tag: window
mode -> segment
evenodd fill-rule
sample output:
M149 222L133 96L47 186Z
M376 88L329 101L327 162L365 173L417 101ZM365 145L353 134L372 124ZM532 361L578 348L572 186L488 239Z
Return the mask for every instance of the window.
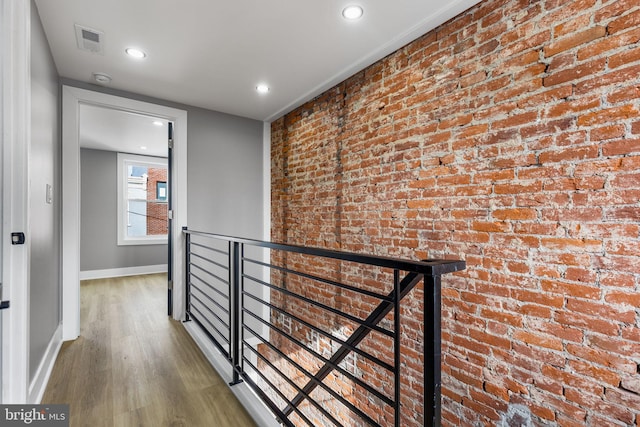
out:
M168 229L168 212L167 159L118 153L118 245L166 244Z
M166 182L161 181L157 181L156 186L156 199L160 201L167 201L167 186Z

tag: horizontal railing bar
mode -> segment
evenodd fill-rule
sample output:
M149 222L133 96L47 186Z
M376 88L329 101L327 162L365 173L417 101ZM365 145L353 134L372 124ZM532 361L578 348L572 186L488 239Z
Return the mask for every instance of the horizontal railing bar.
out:
M394 368L393 366L358 348L350 345L345 341L322 329L317 327L290 313L253 295L244 290L243 294L273 310L277 311L313 330L334 341L338 342L341 346L345 346L351 350L389 371L393 372Z
M228 271L229 267L228 266L196 253L191 252L191 256L194 257L198 258L204 261L217 266L223 269Z
M257 367L252 364L248 359L244 358L244 362L249 365L251 369L265 381L271 389L277 393L284 402L291 403L288 399L270 380L266 378L266 376L259 371ZM315 427L313 423L308 419L302 411L298 410L295 412L311 427ZM287 379L285 375L280 375L282 378Z
M385 295L352 286L317 276L268 263L250 259L251 258L243 258L243 260L265 267L292 274L309 279L334 286L351 291L376 298L382 300L390 301L389 297Z
M303 390L292 380L279 369L274 366L272 362L245 341L244 344L247 344L246 348L247 348L264 362L292 387L299 392ZM310 396L306 396L310 403L314 406L333 423L337 425L341 425L339 421L335 419L332 415ZM279 394L279 390L270 383L263 375L257 367L253 365L250 360L245 357L244 361L252 367L254 371L268 382L272 389L274 389ZM285 397L281 396L284 401L291 404L291 401ZM299 409L296 413L301 414ZM313 424L309 424L313 427Z
M205 305L203 301L202 301L194 295L191 296L196 300L196 301L200 303L207 312L213 316L227 329L229 328L229 325L223 320L215 313ZM195 306L192 301L191 303L191 307L196 309L201 315L206 318L205 313L199 310L197 306ZM211 322L211 326L215 328L222 336L223 334L217 329L219 328L212 323Z
M464 270L466 262L457 260L435 260L413 261L381 256L359 254L357 253L339 251L321 248L313 248L296 245L283 244L216 234L197 231L187 229L183 229L184 233L188 234L208 237L216 239L247 244L271 249L335 259L370 265L420 273L428 275L439 275L452 272Z
M345 399L332 389L322 382L317 380L318 379L300 365L259 335L251 328L245 325L244 328L248 330L253 335L291 364L308 378L310 382L313 382L335 398L344 406L348 408L352 412L373 426L379 426L379 424L377 423L366 414ZM289 411L286 415L292 413ZM290 408L291 406L286 407Z
M356 317L321 303L315 301L311 299L290 291L265 282L261 280L245 274L243 277L285 294L299 299L317 307L319 307L332 313L340 316L364 327L368 329L373 330L389 337L393 337L393 332L392 332L373 324L369 324L365 321Z
M207 282L196 274L189 272L189 274L192 278L196 278L200 282L196 283L190 280L189 282L192 286L196 284L200 284L200 283L216 293L222 297L227 300L229 300L229 296L215 287L213 284Z
M266 321L248 310L243 308L243 312L248 314L272 330L278 333L296 345L300 347L300 349L325 363L325 364L330 366L352 381L380 399L389 406L394 406L394 401L340 366L332 362L328 359L308 347L304 344L278 328L271 323Z
M220 250L222 249L215 248L196 242L191 241L190 244L194 246L196 246L213 251L223 255L227 256L229 255L228 251Z
M403 298L421 281L424 276L418 273L410 272L404 277L400 283L400 297ZM393 308L394 304L389 302L383 301L378 306L367 318L368 321L376 324L382 320L390 313ZM357 328L346 341L352 346L356 346L361 342L369 335L370 331L362 327ZM330 359L335 363L339 363L346 358L350 351L347 347L341 347ZM320 369L316 375L322 380L332 372L331 366L325 365ZM309 395L317 385L310 380L304 388ZM294 405L298 405L304 398L301 394L293 399ZM292 407L284 408L285 415L291 413ZM392 296L396 294L396 288L391 292Z
M220 282L228 287L230 286L228 279L224 279L202 267L196 264L192 263L188 265L191 267L195 267L199 270L211 276ZM189 273L194 276L197 277L202 281L206 283L206 280L203 279L196 275L192 272Z
M242 372L241 375L249 386L269 408L273 413L278 421L283 424L287 427L296 427L288 418L287 416L282 413L280 409L253 380L249 376Z
M196 322L200 327L203 332L208 336L212 343L216 346L226 359L230 362L231 358L229 353L218 341L209 331L201 321L197 317L193 315L193 312L189 311L190 316L192 320Z
M230 344L230 340L226 337L224 332L226 332L227 331L222 331L215 325L214 325L212 321L207 318L205 314L200 311L197 307L192 304L190 308L202 316L202 320L206 322L213 330L212 332L215 332L226 344Z
M192 305L191 304L191 309L195 310L198 314L202 316L202 318L213 330L225 343L230 344L230 342L224 334L224 333L207 318L205 314L200 311L196 306Z
M219 303L212 298L208 295L202 290L190 283L192 288L198 290L201 294L215 305L225 313L225 314L229 314L229 309ZM205 304L198 298L192 294L193 297L203 304Z

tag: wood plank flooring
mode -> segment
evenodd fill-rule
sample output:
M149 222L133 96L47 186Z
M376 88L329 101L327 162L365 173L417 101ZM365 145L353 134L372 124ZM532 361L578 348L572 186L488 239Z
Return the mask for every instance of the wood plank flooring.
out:
M112 427L142 426L157 427L172 426L233 427L256 426L224 382L210 365L180 323L172 320L166 314L166 274L83 281L81 285L81 335L76 341L64 343L57 359L42 403L70 403L71 426Z

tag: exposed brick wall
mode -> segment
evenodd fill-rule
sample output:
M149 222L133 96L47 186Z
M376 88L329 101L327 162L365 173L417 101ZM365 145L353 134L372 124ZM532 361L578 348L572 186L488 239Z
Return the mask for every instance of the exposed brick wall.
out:
M164 235L168 234L168 206L166 202L158 202L157 187L157 182L167 182L167 168L148 168L147 191L147 219L147 235Z
M549 0L545 1L487 0L356 75L272 124L272 239L277 241L417 259L446 257L466 259L467 270L443 279L443 422L445 426L507 425L516 408L528 407L536 425L581 426L640 426L640 46L640 3L636 0ZM419 362L405 368L405 383L421 382ZM420 425L421 419L408 417L403 425ZM420 313L419 294L410 301Z

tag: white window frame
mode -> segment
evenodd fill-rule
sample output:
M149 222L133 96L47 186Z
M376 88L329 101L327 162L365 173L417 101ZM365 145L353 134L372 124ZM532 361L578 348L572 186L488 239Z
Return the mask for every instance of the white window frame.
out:
M162 166L168 168L168 163L167 158L144 156L125 153L117 153L117 160L117 227L118 233L117 246L134 245L156 245L168 243L168 235L159 235L128 237L128 219L126 207L127 205L127 181L126 177L127 169L128 164L145 165L152 167Z

